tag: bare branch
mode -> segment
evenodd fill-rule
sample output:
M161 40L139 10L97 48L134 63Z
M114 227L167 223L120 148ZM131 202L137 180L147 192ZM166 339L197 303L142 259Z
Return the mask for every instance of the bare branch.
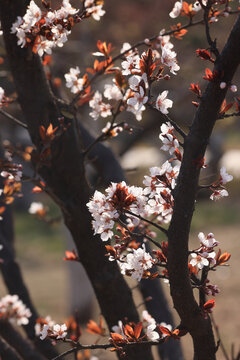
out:
M57 360L61 359L67 355L71 354L77 350L94 350L99 349L106 350L112 348L114 348L114 344L112 343L103 344L83 345L79 343L75 343L70 340L71 341L66 341L75 345L74 347L66 351L51 360ZM120 349L125 349L133 347L136 345L139 347L154 346L164 343L165 341L166 340L162 339L158 341L145 341L141 342L121 343L115 343L116 346Z
M18 119L6 112L2 109L0 107L0 113L4 116L17 124L26 129L27 129L27 125Z
M137 215L132 212L128 210L124 210L125 213L128 214L132 215L132 216L136 217L141 220L153 226L162 232L166 235L168 234L168 230L157 224L147 219L146 219L139 215Z

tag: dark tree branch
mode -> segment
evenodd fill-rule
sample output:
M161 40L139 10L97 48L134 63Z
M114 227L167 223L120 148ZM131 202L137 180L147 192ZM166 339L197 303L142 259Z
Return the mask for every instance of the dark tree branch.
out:
M210 34L209 21L209 13L212 5L212 1L210 0L208 0L207 4L208 5L204 6L204 19L206 36L208 43L210 47L211 52L216 56L216 60L218 58L219 54L219 52L216 45L216 39L213 41Z
M19 125L24 128L27 129L27 125L18 119L13 116L2 109L0 107L0 114L1 114L5 117L9 119L18 125Z
M120 320L128 317L129 321L139 322L139 317L133 301L131 292L120 272L117 264L109 262L105 255L105 247L98 236L93 236L91 225L91 217L86 205L92 195L84 175L84 161L81 146L78 140L74 122L64 133L52 142L51 149L50 166L38 165L38 170L50 190L64 205L63 212L65 223L72 235L77 248L80 260L84 267L93 286L103 314L110 328ZM16 36L10 33L10 29L17 16L25 14L26 2L22 0L7 0L0 3L1 22L9 61L18 94L19 101L23 111L31 138L39 153L43 150L38 126L44 125L45 127L52 123L54 127L59 125L58 118L62 115L49 88L39 57L29 49L22 49L17 45ZM145 348L140 350L136 347L128 352L129 359L152 359L150 349Z
M17 354L13 348L11 348L0 336L0 358L3 360L21 360L21 359L18 354Z
M1 257L3 258L3 262L0 263L0 270L1 270L4 282L8 290L11 295L18 295L22 301L30 310L32 314L28 324L24 328L28 338L34 342L35 346L44 356L49 357L56 356L57 352L52 345L50 341L42 342L39 338L35 336L35 326L36 320L39 316L32 302L30 295L26 286L22 275L21 270L17 262L15 257L14 240L14 230L11 206L7 206L4 204L0 204L6 206L4 214L3 219L0 223L0 242L3 246L1 253ZM0 144L0 155L3 159L3 150ZM1 179L0 182L1 185Z
M29 341L29 340L23 338L21 334L15 330L15 328L7 321L0 320L0 334L3 339L12 347L16 350L19 355L25 360L45 360L46 358L42 356L34 349Z
M129 214L147 223L151 225L162 232L166 235L168 234L168 230L159 225L155 223L154 222L142 217L142 216L135 214L132 212L128 210L124 210L125 213L128 214Z
M70 340L69 343L73 344L74 346L73 348L68 350L54 358L51 360L57 360L61 359L65 356L71 354L77 350L94 350L99 349L106 350L114 347L113 343L102 344L84 345L83 345L79 343L75 343ZM118 347L124 349L125 352L127 349L136 347L136 345L142 349L142 350L146 347L159 345L164 343L165 341L164 339L160 339L160 340L155 342L151 341L134 342L124 343L115 343ZM180 359L176 359L174 360L178 360ZM149 359L144 359L147 360Z
M51 345L50 341L42 342L39 338L35 336L35 326L36 320L39 316L31 300L30 296L26 287L24 283L21 271L19 266L15 259L14 250L9 241L8 242L2 233L2 227L0 227L0 244L4 245L1 252L1 256L4 261L0 264L0 268L2 272L3 278L6 285L10 294L14 295L18 295L25 305L31 310L32 314L28 324L24 326L24 330L26 331L28 338L32 340L37 348L41 353L47 357L51 357L56 356L57 352ZM6 212L10 211L9 209L5 210L4 219L1 223L9 216ZM8 225L12 226L11 225L10 220L8 217Z
M220 89L220 84L221 80L218 79L213 82L209 83L202 97L201 103L197 111L188 136L186 137L184 147L184 154L176 188L174 192L174 209L171 223L168 232L169 241L168 256L168 268L171 293L175 307L181 319L184 326L188 329L192 336L194 344L195 355L194 359L201 360L215 359L215 345L211 327L210 319L205 319L201 316L199 307L194 297L190 281L188 270L188 241L190 228L198 186L200 169L195 160L203 158L209 139L218 116L220 107L228 89ZM221 54L217 60L214 69L220 73L224 72L225 81L230 83L239 64L240 60L240 49L239 45L240 37L240 18L238 18L232 30L228 40Z

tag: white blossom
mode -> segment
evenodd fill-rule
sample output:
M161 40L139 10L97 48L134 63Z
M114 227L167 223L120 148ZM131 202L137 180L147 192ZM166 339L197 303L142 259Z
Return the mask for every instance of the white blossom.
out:
M200 240L201 245L207 248L212 248L218 245L219 243L219 242L215 240L214 235L213 233L209 233L206 238L203 232L200 232L198 235L199 240Z
M124 336L123 325L122 321L119 320L118 323L118 325L114 325L112 328L112 331L115 333L117 333L123 336Z
M172 107L173 103L173 101L169 99L167 99L168 91L166 90L159 94L156 101L156 108L161 112L164 114L168 114L168 110L167 109Z
M94 20L99 21L102 16L106 13L106 11L102 9L102 6L104 5L96 5L98 6L93 6L87 9L87 12L93 16Z
M179 16L182 8L182 1L177 1L177 3L176 1L172 10L169 14L169 15L171 18L175 18Z
M226 167L222 167L220 170L220 183L223 185L233 180L233 176L228 174L225 168Z
M215 190L210 197L211 200L219 200L223 197L229 196L228 195L228 191L225 189L221 189L223 190Z
M122 74L125 75L131 75L132 73L132 71L138 71L140 70L139 65L140 58L139 55L137 55L133 53L133 54L127 56L125 60L121 63L123 69Z
M199 269L203 269L204 266L209 266L209 263L215 263L215 258L216 254L217 253L213 252L210 253L206 252L199 253L201 252L197 253L191 253L192 261L191 259L190 263L192 266L196 266L197 265Z
M115 100L117 101L122 99L123 97L123 96L120 90L117 85L113 84L105 84L104 89L104 96L109 100Z
M159 337L160 337L158 332L154 331L156 328L156 324L151 324L147 326L146 333L147 336L150 341L158 341Z
M156 326L156 320L151 316L147 310L143 310L142 315L143 321L145 321L149 324L147 325L155 324Z
M162 48L162 52L161 59L162 63L170 68L170 72L176 75L176 70L177 72L180 68L178 64L177 65L176 52L171 50L169 47L170 46L163 46Z
M98 91L96 91L93 97L89 102L89 106L94 110L90 113L90 116L95 120L96 120L100 117L98 116L104 117L104 118L109 116L112 114L111 109L111 105L103 102L102 99L102 94Z
M65 338L67 334L66 329L67 331L67 327L66 324L58 325L60 324L56 324L54 325L53 326L53 331L52 335L57 337L56 338L57 340L59 339L63 339Z
M78 66L75 68L70 68L69 73L66 73L64 76L66 80L66 86L71 89L71 92L75 94L82 90L83 88L83 82L84 82L82 78L79 78L80 71Z
M33 0L31 0L26 12L22 18L18 16L16 20L13 24L11 28L11 33L15 33L18 39L17 44L23 48L27 43L27 39L31 39L35 33L36 23L39 28L38 35L35 42L33 41L32 45L36 46L36 50L40 57L45 53L51 54L52 48L57 46L61 48L67 40L68 36L71 32L66 25L65 28L63 25L59 24L59 20L63 21L68 25L68 17L76 14L79 10L73 8L68 0L63 0L62 5L58 10L54 11L50 10L43 14L40 8L36 4ZM51 27L52 38L50 40L45 33L46 27Z
M18 295L7 295L1 299L0 302L0 318L8 320L11 322L15 323L15 322L19 325L24 325L28 324L29 320L29 319L32 315L31 311L27 308L19 298Z
M50 327L48 326L50 325L44 324L42 330L40 332L40 339L43 340L48 336L48 332Z
M43 211L44 209L44 207L42 203L40 202L32 202L28 211L31 214L36 214L40 211Z
M146 252L145 247L143 244L142 248L138 248L137 250L133 249L133 252L127 255L125 261L123 262L118 262L120 267L121 271L122 274L126 274L127 270L131 272L131 277L139 281L140 281L143 275L144 270L146 270L150 269L153 265L153 260L150 254Z

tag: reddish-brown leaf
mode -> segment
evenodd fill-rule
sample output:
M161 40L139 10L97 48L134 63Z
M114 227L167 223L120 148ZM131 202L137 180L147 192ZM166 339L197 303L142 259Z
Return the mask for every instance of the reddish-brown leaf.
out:
M134 329L134 336L137 340L139 338L142 330L143 324L142 326L142 322L140 322L137 324L136 325Z

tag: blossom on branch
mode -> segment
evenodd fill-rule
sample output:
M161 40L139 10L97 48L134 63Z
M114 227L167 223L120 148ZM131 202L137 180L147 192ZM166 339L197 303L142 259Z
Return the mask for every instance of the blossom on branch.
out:
M31 0L27 8L26 14L22 17L18 16L11 28L11 33L16 34L18 39L17 44L22 47L31 47L33 51L41 56L45 53L50 54L52 53L52 48L57 46L62 47L67 40L73 26L84 18L91 16L96 20L100 20L100 17L106 13L102 8L102 4L95 5L95 3L89 0L85 1L86 10L83 14L79 15L79 10L74 8L70 3L69 0L63 0L61 6L56 11L46 6L46 10L42 11L33 0Z
M210 253L206 252L191 253L192 261L191 259L190 263L192 266L196 266L197 265L199 269L203 269L204 266L209 266L210 263L216 264L215 258L216 254L214 251Z
M172 10L169 14L169 15L171 18L175 18L179 16L181 12L182 8L182 1L177 1L177 3L176 1Z
M75 94L82 90L83 88L84 83L84 79L79 77L80 72L79 67L75 67L77 68L70 68L69 73L66 73L64 76L66 80L66 86L71 89L71 92Z
M96 4L95 6L95 0L85 0L84 5L86 7L87 15L91 15L92 16L94 20L99 21L102 16L106 13L106 11L102 9L103 4Z
M179 146L179 143L177 139L173 133L174 129L174 127L169 123L171 122L166 122L168 123L163 123L161 126L161 132L159 136L160 140L162 141L163 145L160 150L167 151L172 155L175 151Z
M207 248L211 248L210 249L214 247L219 245L219 242L215 240L214 235L213 233L209 233L206 238L203 232L200 232L198 235L198 237L202 246Z
M131 277L139 281L141 280L143 275L144 271L149 269L152 268L154 260L153 259L150 254L146 252L145 247L143 244L142 248L138 248L137 250L133 249L133 252L127 255L125 259L120 262L121 261L118 261L121 271L121 273L125 275L127 274L131 274Z
M89 101L89 105L93 110L90 114L91 117L95 120L96 120L100 117L99 116L106 118L105 117L111 116L112 112L111 111L111 105L103 102L102 99L102 94L98 91L96 91L92 99L92 100Z
M57 340L64 339L66 338L67 334L67 328L66 324L58 325L60 324L55 324L51 326L50 322L49 324L45 324L44 323L43 328L40 332L40 339L43 340L47 337L50 337Z
M173 101L167 98L168 93L167 89L160 94L158 96L156 102L156 108L161 112L164 114L168 114L168 110L167 109L172 107L173 103Z

